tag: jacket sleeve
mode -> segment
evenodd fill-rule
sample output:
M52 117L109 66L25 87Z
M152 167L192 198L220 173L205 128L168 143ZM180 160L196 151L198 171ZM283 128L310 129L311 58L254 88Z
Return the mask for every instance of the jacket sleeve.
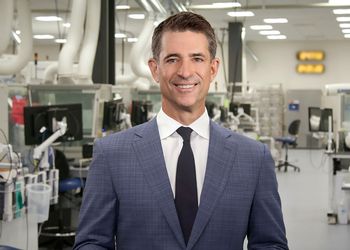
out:
M105 152L103 152L103 140L98 140L94 146L93 160L90 166L86 184L84 191L83 200L79 217L79 224L74 246L73 249L97 249L115 249L115 236L117 228L118 212L118 200L117 195L113 187L112 179L109 167L109 163L105 156Z
M247 235L248 237L248 249L253 250L287 250L288 248L281 206L281 201L278 192L278 185L277 183L273 160L267 146L263 144L263 150L261 150L259 174L250 216Z

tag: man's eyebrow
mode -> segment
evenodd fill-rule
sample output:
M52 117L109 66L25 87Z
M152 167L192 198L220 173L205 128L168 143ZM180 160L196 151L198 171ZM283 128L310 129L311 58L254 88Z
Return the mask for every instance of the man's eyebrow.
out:
M168 54L168 55L164 57L164 61L165 60L172 57L180 57L180 55L176 53L171 53L173 54Z
M204 57L206 56L202 53L193 53L189 55L192 57Z

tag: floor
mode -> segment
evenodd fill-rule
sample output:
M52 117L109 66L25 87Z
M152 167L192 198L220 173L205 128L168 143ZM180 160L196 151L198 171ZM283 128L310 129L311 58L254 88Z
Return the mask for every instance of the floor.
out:
M300 167L302 172L294 172L291 168L288 172L276 171L281 199L289 246L291 250L350 250L350 225L328 225L327 220L328 180L327 167L323 151L319 150L289 150L289 158L291 163Z
M291 250L350 250L350 225L328 225L327 221L328 183L327 165L325 156L321 150L297 150L289 150L289 158L291 163L300 167L302 172L294 172L291 168L288 172L276 171L281 199L289 246Z

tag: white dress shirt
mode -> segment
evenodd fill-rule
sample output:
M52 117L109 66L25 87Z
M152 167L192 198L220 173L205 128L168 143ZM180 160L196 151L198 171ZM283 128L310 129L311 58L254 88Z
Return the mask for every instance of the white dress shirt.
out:
M195 163L197 187L198 205L200 202L201 193L205 176L208 154L209 142L210 128L209 124L210 120L206 110L200 117L191 124L187 126L183 125L170 117L161 109L156 117L157 121L165 163L170 182L174 197L175 199L175 187L177 164L178 158L183 145L183 139L176 131L180 126L190 127L193 131L191 134L191 140L190 142L194 157Z

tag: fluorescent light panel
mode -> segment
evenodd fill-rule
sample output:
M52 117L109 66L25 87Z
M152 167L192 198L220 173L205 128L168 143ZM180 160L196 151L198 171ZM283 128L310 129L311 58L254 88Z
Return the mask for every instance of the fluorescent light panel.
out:
M344 38L350 38L350 34L344 34Z
M350 34L350 29L342 29L342 32L345 34Z
M134 37L129 37L131 38L127 38L127 42L132 43L139 41L138 40L138 38Z
M115 38L120 39L128 37L125 35L127 34L122 33L115 33Z
M219 9L232 8L241 7L241 4L237 2L216 2L211 4L207 4L191 5L187 7L190 9Z
M339 26L341 28L350 28L350 23L340 23Z
M130 6L128 5L117 5L116 4L115 9L119 10L123 10L130 9Z
M47 40L54 39L54 37L55 36L46 34L43 34L39 35L34 35L33 37L34 39L43 40Z
M63 44L67 42L67 39L55 39L55 42L61 44Z
M62 21L62 18L61 17L53 16L38 16L34 18L35 20L40 21L49 22Z
M263 20L265 21L263 22L271 24L278 23L288 23L288 19L284 18L268 18Z
M339 15L346 14L350 14L350 9L334 9L333 12L334 14Z
M284 35L271 35L266 37L269 39L272 40L282 40L288 38Z
M339 22L349 22L350 21L350 17L338 17L335 19Z
M129 14L128 17L132 19L136 19L140 20L145 19L145 14Z
M249 29L256 30L271 30L274 28L270 25L253 25L249 27L251 28Z
M232 17L248 17L256 15L253 12L249 11L232 11L234 12L229 12L226 14Z
M340 5L346 5L350 4L350 0L329 0L328 2L329 4Z
M258 32L260 33L258 34L265 35L280 35L280 31L276 30L263 30Z

